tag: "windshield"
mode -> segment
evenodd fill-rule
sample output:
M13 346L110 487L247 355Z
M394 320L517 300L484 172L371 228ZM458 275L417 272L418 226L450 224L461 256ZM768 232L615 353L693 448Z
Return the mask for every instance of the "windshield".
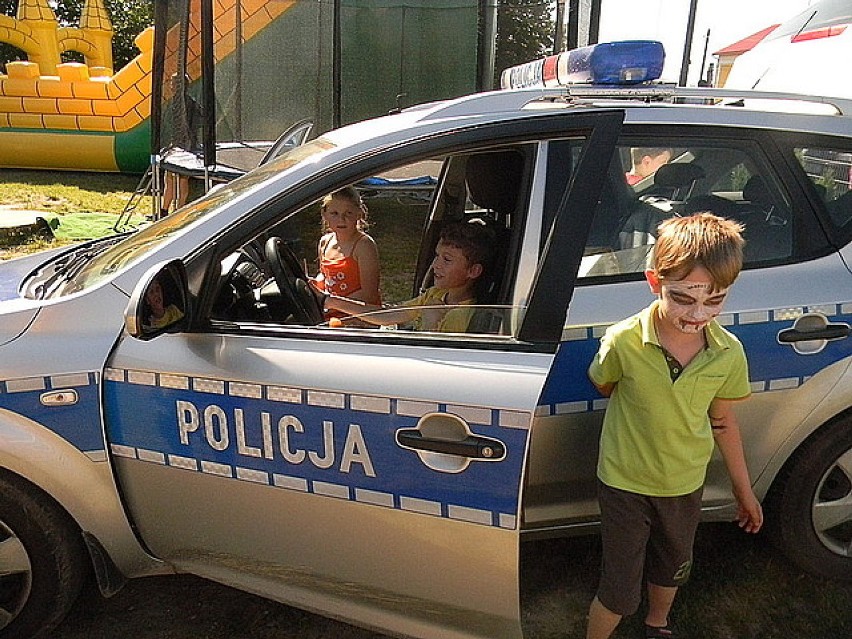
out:
M334 145L326 139L318 138L284 154L233 182L221 186L200 199L185 206L175 213L139 230L90 258L83 267L68 275L67 281L52 290L50 297L68 295L96 285L145 255L228 202L232 201L273 176L332 149Z

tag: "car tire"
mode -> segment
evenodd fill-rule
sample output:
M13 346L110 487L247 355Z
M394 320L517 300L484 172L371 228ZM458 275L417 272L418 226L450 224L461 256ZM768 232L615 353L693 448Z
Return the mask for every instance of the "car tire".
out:
M767 524L773 540L793 563L805 571L833 579L852 580L852 417L842 419L826 424L802 445L784 466L767 501Z
M3 474L0 478L0 639L33 639L46 636L65 616L80 593L87 571L86 553L81 534L66 513L23 479Z

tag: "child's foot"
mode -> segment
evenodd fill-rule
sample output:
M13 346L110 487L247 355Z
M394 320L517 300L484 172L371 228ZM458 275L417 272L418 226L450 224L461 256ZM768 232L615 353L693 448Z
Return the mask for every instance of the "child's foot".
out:
M645 639L677 639L678 635L671 623L663 627L656 627L645 624Z

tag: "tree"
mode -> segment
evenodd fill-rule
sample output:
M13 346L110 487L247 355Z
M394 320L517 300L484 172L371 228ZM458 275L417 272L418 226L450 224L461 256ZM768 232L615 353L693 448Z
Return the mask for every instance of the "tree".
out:
M17 48L0 41L0 72L3 68L2 65L9 61L21 59L24 57L22 52ZM17 0L0 0L0 14L4 15L13 16L16 14Z
M134 43L135 37L153 23L153 2L149 0L104 0L114 29L113 48L114 69L119 70L139 53ZM84 0L60 0L50 3L61 26L78 26ZM19 59L25 59L23 52L16 48L4 43L0 43L0 64ZM18 0L0 0L0 14L16 16ZM77 60L81 61L83 56L75 53L63 54L63 61Z
M555 0L510 0L500 4L498 10L495 61L495 86L499 86L500 75L503 69L540 58L551 52L553 48Z

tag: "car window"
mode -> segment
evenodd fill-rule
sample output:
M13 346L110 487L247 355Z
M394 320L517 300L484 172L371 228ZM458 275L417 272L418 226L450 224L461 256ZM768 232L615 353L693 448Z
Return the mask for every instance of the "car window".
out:
M790 200L759 148L745 143L710 144L705 140L692 142L681 138L666 140L659 137L650 140L636 140L619 146L612 162L596 211L580 273L581 277L620 276L643 272L655 239L657 226L666 218L706 211L741 222L744 227L746 265L773 262L789 258L793 251L793 223Z
M852 151L817 147L797 147L793 152L825 205L833 223L840 227L846 226L852 219Z
M535 145L521 145L430 158L392 168L352 184L342 185L295 212L283 211L274 224L248 240L222 260L220 285L211 312L213 321L316 327L321 330L351 329L368 331L375 337L394 330L396 335L471 333L499 336L510 334L522 309L512 307L517 252L521 241L528 197L530 156ZM362 273L361 242L373 243L378 254L379 299L364 299L361 283L352 272ZM437 262L452 262L445 254L448 246L453 258L471 266L468 244L485 243L481 269L462 270L461 281L447 279L446 266ZM369 236L353 242L347 222L338 233L325 222L323 212L360 217L361 232ZM327 314L317 310L320 288L347 299L345 309L338 299L326 301ZM462 282L448 291L442 282ZM351 299L366 306L352 310ZM467 296L454 295L457 290L467 291Z

